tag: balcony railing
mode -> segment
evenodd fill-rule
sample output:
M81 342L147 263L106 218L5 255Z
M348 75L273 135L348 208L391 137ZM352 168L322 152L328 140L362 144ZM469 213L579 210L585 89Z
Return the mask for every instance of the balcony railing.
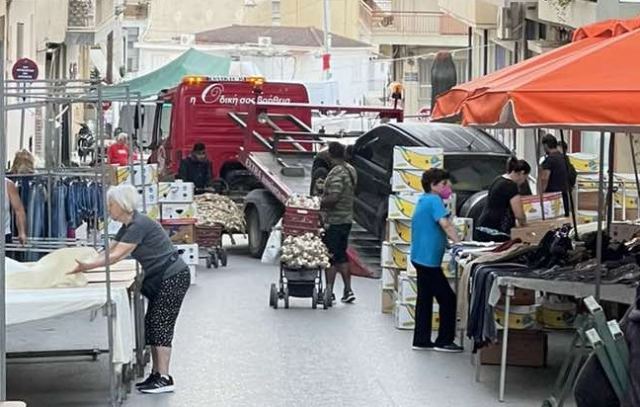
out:
M383 11L381 10L373 10L365 4L361 3L360 12L360 21L364 26L369 28L370 32L375 35L380 34L414 36L427 35L466 35L469 31L464 24L444 13L432 12Z
M69 0L68 13L68 29L88 29L95 28L96 24L96 4L95 0Z

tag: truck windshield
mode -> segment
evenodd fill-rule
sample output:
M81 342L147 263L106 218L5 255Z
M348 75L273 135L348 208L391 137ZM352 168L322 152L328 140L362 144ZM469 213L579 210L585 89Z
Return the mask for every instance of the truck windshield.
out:
M506 164L508 157L502 156L485 156L475 155L471 156L465 155L447 155L445 158L445 168L449 171L454 189L460 191L477 192L489 189L495 178L506 172Z

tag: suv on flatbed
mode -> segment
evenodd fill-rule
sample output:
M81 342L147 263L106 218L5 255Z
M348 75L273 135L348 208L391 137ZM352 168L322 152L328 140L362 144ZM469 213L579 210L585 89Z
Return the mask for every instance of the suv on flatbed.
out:
M457 196L456 207L459 216L477 218L484 204L482 197L495 178L505 172L507 162L512 153L508 148L483 131L454 124L436 123L395 123L381 125L369 131L358 138L353 146L352 156L349 161L356 168L358 175L354 213L356 222L379 238L383 240L388 209L388 198L391 193L391 181L393 166L393 151L395 146L409 146L439 148L444 149L444 168L450 172L453 189ZM329 167L326 154L318 154L314 161L312 172L312 186L318 178L325 177Z

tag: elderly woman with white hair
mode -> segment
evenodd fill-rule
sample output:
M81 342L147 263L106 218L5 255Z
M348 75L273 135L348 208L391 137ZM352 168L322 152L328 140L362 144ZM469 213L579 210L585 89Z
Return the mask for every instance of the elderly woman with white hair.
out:
M145 317L145 330L146 344L151 347L153 365L151 374L141 383L135 385L142 393L162 393L174 391L174 380L169 374L170 355L175 324L183 301L190 284L190 275L188 267L181 258L160 224L136 210L139 197L135 187L128 185L120 185L110 188L107 194L108 206L110 217L123 224L110 247L110 255L108 259L102 254L87 262L79 261L74 272L82 272L104 266L108 261L110 265L130 256L140 263L144 271L144 277L141 291L150 300Z

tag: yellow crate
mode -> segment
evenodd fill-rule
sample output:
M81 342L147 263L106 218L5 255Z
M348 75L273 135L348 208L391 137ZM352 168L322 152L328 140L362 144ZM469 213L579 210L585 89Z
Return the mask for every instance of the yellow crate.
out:
M511 306L509 316L509 329L529 329L534 328L537 324L537 305L533 305L531 306ZM505 314L503 306L495 306L495 315L496 323L504 327L504 322Z

